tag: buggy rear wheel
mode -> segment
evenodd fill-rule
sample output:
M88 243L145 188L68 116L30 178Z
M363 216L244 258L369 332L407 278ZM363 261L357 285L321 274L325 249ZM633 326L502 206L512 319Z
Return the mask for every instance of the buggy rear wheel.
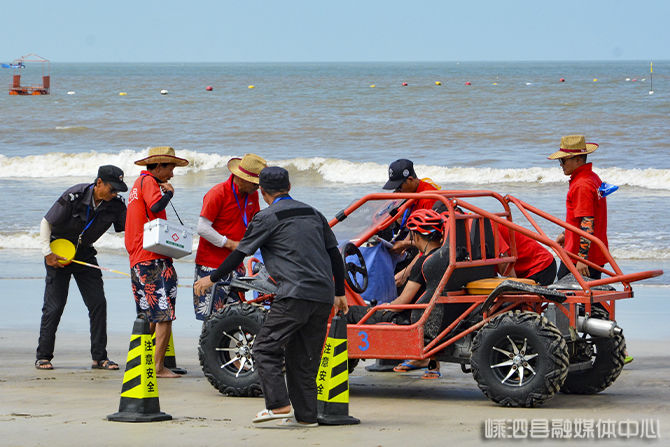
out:
M261 307L246 303L227 304L219 311L211 315L209 319L204 323L198 347L199 358L204 374L212 385L223 394L234 396L257 396L261 394L260 380L252 355L254 342L264 320L266 311Z
M540 405L553 396L561 387L566 377L568 369L568 355L567 346L559 330L545 318L536 313L518 311L498 315L479 331L473 343L471 365L473 375L483 393L491 400L502 405L516 407L532 407Z
M625 339L621 333L611 338L586 336L588 337L578 339L575 343L578 350L577 358L571 358L571 368L579 368L568 373L567 378L560 391L567 394L596 394L606 389L617 379L623 369L626 349ZM609 313L600 307L593 306L591 317L609 320Z

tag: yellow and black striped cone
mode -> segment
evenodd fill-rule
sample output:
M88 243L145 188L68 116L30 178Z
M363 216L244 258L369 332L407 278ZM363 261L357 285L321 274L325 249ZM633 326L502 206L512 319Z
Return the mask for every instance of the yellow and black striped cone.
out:
M187 370L177 367L176 361L176 357L174 347L173 336L171 331L170 337L164 358L164 366L172 371L173 373L182 375L187 374ZM152 341L154 348L154 359L155 357L155 333L152 337Z
M335 316L332 320L329 334L325 344L316 380L317 390L317 419L319 424L326 425L350 425L359 424L360 420L348 415L349 399L348 372L347 337L346 321L341 317Z
M158 388L158 381L155 374L155 367L153 359L153 349L149 322L140 315L134 322L124 376L118 412L107 416L109 421L132 422L147 422L171 420L172 416L160 411Z

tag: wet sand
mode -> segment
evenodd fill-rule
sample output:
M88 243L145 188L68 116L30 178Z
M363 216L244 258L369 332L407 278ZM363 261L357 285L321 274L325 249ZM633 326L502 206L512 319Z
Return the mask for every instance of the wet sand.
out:
M614 385L601 394L593 396L558 395L541 407L534 409L510 409L497 406L484 397L469 374L463 374L458 365L442 364L443 374L441 379L429 381L419 379L420 373L369 373L364 368L370 361L360 364L350 377L350 414L361 419L361 426L323 427L308 429L278 429L269 423L265 429L251 425L251 418L265 406L261 398L233 398L221 396L205 379L198 364L195 338L176 336L175 343L178 365L187 369L189 374L178 379L161 379L159 387L161 410L174 416L172 421L140 424L108 422L105 416L117 411L124 366L127 352L116 347L128 345L129 336L110 335L110 357L121 364L121 372L90 370L88 336L59 331L53 371L38 371L33 367L36 332L2 330L0 334L0 420L1 446L118 445L168 445L199 446L222 444L233 446L319 446L340 445L373 446L405 446L418 442L424 446L498 444L484 437L486 420L530 420L576 419L620 421L650 419L659 421L661 439L653 440L652 444L662 445L670 436L670 359L664 342L628 341L629 351L635 355L635 361L626 367ZM599 441L604 445L635 445L650 442L638 439L610 439ZM543 445L569 445L580 441L542 440Z

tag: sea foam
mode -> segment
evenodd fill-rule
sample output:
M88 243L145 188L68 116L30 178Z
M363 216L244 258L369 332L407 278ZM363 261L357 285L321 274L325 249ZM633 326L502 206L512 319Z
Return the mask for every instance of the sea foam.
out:
M0 154L0 178L89 177L97 172L98 165L113 164L123 169L127 177L136 177L142 169L133 162L146 156L147 151L124 150L116 153L92 152L76 153L53 153L20 157L8 157ZM416 164L416 170L422 178L427 177L440 185L455 184L481 185L502 184L541 184L564 183L568 180L556 166L519 168L464 167ZM387 178L387 164L372 162L359 162L333 158L312 157L268 160L269 163L286 167L292 173L305 173L325 183L364 184L383 184ZM670 190L670 169L628 169L617 167L603 168L595 167L596 171L604 181L621 186L633 186L647 189ZM189 166L175 171L175 175L195 174L209 170L225 168L230 158L241 154L213 154L179 149L175 154L190 161Z

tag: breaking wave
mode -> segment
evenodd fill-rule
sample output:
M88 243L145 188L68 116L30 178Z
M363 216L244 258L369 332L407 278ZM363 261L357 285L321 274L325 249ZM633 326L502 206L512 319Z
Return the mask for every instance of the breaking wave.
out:
M146 156L147 151L124 150L116 153L92 152L78 153L53 153L20 157L8 157L0 154L0 178L81 177L90 177L96 173L99 165L113 164L123 169L127 177L138 176L141 168L132 162ZM567 177L555 167L502 168L445 166L416 164L416 170L423 177L428 177L438 184L464 184L479 185L502 184L546 184L567 182ZM333 158L300 158L269 160L270 163L286 167L291 172L309 175L322 182L352 184L383 184L387 178L387 164L372 162L358 162ZM658 190L670 190L670 169L648 169L596 168L596 172L608 183ZM242 154L216 154L177 149L177 156L190 160L189 167L175 170L175 175L195 174L209 170L225 168L229 159Z

